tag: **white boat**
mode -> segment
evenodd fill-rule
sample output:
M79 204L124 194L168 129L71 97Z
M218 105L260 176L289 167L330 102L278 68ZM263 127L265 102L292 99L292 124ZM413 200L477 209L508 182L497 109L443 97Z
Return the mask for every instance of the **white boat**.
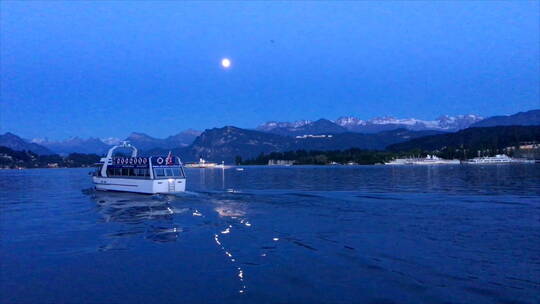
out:
M390 161L385 163L385 165L412 165L414 159L410 158L397 158L399 159L394 159Z
M478 157L465 161L465 163L470 164L499 164L520 163L532 163L536 162L534 160L530 160L510 157L505 154L499 154L492 157Z
M98 166L92 177L94 185L97 190L130 192L152 194L162 194L184 192L186 185L186 179L182 163L179 157L172 155L170 151L168 156L160 156L144 157L138 156L138 150L133 146L127 142L122 142L122 144L112 147L108 152L106 157L102 158ZM114 157L113 152L120 148L125 148L133 150L130 157Z
M415 159L413 162L414 165L434 165L453 164L460 164L460 160L456 159L449 160L440 158L434 155L427 155L427 157L425 158Z
M187 163L186 162L185 167L192 168L215 168L219 165L216 163L212 162L208 162L202 158L201 159L200 157L199 162L193 163Z
M215 167L215 168L224 169L229 169L233 167L229 165L225 165L223 160L221 164L217 164Z
M385 163L385 165L435 165L456 164L460 164L460 160L456 159L449 160L440 158L434 155L427 155L427 157L423 158L401 158L395 159L389 162Z

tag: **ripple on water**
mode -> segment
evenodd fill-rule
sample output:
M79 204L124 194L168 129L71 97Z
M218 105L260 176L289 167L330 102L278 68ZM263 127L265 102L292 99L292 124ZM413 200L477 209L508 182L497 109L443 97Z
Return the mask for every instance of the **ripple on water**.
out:
M67 302L82 297L75 290L93 290L85 295L87 302L130 301L171 303L180 298L186 302L215 302L227 300L231 302L418 303L539 303L540 244L534 240L540 235L540 224L538 220L540 173L527 167L498 169L471 169L382 168L366 167L333 169L323 168L259 169L255 167L239 173L233 170L188 170L188 193L176 196L164 195L150 196L90 191L87 179L72 180L72 176L87 174L84 170L35 171L30 175L10 175L14 186L3 184L1 211L3 274L16 289L0 286L8 302ZM51 178L70 180L70 187L50 182ZM124 285L138 288L138 299L132 297ZM37 186L28 191L21 187L26 182ZM103 284L102 277L122 285ZM508 183L513 179L521 179L520 183ZM47 281L47 290L39 287Z

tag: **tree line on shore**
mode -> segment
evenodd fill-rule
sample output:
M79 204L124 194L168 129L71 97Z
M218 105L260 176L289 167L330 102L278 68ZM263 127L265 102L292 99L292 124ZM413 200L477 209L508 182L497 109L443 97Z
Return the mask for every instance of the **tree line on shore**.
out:
M0 168L14 169L15 168L52 168L69 167L88 167L100 161L100 156L94 154L72 153L66 156L62 156L57 154L47 155L39 155L30 151L15 151L6 147L0 146Z
M434 155L446 159L456 159L463 160L473 158L479 156L493 156L497 154L505 154L512 156L530 158L536 158L540 157L540 151L525 151L521 150L517 147L505 148L492 148L476 150L457 147L445 147L444 149L432 151L427 151L419 149L413 149L406 151L384 151L364 150L355 148L344 150L322 151L310 151L302 150L282 152L274 152L266 154L262 153L254 158L244 160L238 155L235 160L237 165L265 165L274 160L282 160L289 161L297 165L317 165L340 164L354 164L365 165L382 164L397 158L422 158L428 155Z

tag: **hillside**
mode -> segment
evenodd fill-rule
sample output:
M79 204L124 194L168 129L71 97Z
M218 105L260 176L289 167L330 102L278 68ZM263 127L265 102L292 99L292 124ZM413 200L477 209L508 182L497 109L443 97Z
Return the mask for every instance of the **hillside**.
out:
M229 126L222 128L216 128L204 131L190 147L171 149L175 154L179 155L186 161L193 161L200 157L210 160L231 162L236 156L240 156L244 159L254 158L262 153L278 152L300 150L318 150L322 151L335 150L342 150L354 148L373 150L382 150L388 145L427 135L441 134L437 131L412 131L403 129L381 132L376 134L344 133L315 137L316 136L292 137ZM154 149L146 152L148 154L159 154L168 153L167 149Z
M512 115L504 116L494 116L475 123L470 126L472 127L486 127L501 126L520 125L524 126L531 125L540 125L540 110L532 110L525 112L520 112Z
M73 153L64 157L56 154L40 155L27 150L23 151L16 151L4 146L0 146L0 168L36 168L59 167L88 167L99 161L100 157L94 154L85 154Z
M0 136L0 146L6 147L16 151L30 151L36 154L41 155L45 155L54 154L53 152L45 147L35 143L30 143L26 141L20 137L8 132Z
M458 132L421 137L404 142L395 144L388 146L388 149L392 151L405 151L417 149L428 151L432 151L446 149L452 149L462 148L470 150L500 149L511 146L514 146L522 142L528 142L533 141L540 142L540 126L499 126L495 127L475 128L469 128Z

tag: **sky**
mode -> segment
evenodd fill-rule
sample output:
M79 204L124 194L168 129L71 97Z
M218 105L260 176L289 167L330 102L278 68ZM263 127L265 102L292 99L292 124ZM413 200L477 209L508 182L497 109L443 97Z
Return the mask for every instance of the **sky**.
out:
M354 116L364 119L387 116L433 119L441 115L476 114L484 116L503 115L540 108L540 1L443 1L271 2L81 1L1 1L0 30L0 130L28 138L64 139L73 136L123 138L135 130L157 137L165 137L189 128L201 130L228 125L251 128L267 121L287 121ZM220 65L223 58L231 59L231 65L227 70Z

